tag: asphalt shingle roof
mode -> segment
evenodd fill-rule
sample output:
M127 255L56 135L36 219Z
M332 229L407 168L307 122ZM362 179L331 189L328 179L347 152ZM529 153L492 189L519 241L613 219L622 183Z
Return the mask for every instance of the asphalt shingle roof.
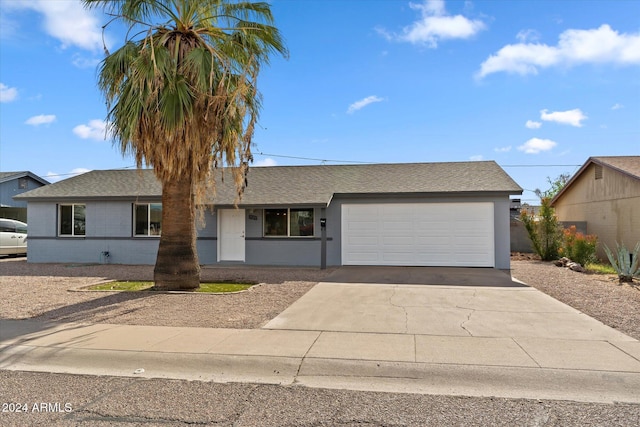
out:
M488 193L521 194L522 190L494 161L471 162L347 165L293 166L255 167L250 168L247 178L248 184L240 205L245 206L274 205L328 205L335 194L410 194ZM24 193L16 198L31 200L46 199L51 200L109 198L158 198L161 194L161 186L150 170L111 170L107 171L93 171ZM234 204L235 192L232 176L228 170L224 182L218 176L216 196L209 201L220 206Z
M595 156L589 158L575 174L570 179L558 193L553 198L550 205L554 206L560 198L562 198L566 192L568 192L572 185L584 172L591 164L596 164L610 168L611 168L640 181L640 156Z
M0 183L5 182L24 177L30 177L35 180L40 182L45 185L50 183L46 180L28 171L14 171L12 172L0 172Z

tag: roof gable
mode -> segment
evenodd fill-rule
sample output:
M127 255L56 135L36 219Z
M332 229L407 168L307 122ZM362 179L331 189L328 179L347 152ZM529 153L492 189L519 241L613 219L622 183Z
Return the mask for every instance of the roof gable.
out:
M522 190L494 161L473 162L348 165L293 166L250 167L247 177L247 185L240 204L244 206L273 205L328 205L334 194L413 194L488 193L521 194ZM17 197L28 200L45 199L140 198L160 198L161 186L151 170L111 170L89 172L42 188L36 189ZM215 195L210 195L209 203L220 205L233 205L236 193L230 169L218 170Z
M579 177L583 175L590 165L594 164L614 170L640 182L640 156L599 156L597 157L590 157L576 173L571 178L564 186L560 192L552 199L551 204L553 205L568 191L569 191L573 183L577 181Z
M48 181L28 171L19 171L17 172L0 172L0 183L6 182L25 177L28 177L44 185L48 185L49 183Z
M618 171L633 178L640 180L640 156L610 156L606 157L592 157L591 160L595 163Z

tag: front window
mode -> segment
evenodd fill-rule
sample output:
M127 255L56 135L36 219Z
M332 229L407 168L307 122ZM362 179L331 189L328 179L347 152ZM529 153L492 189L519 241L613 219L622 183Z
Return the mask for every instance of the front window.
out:
M264 237L301 237L314 235L314 210L306 208L302 209L286 209L283 208L279 209L265 209L264 220Z
M161 230L162 204L156 203L149 204L134 204L134 222L135 228L134 232L135 236L160 236Z
M85 236L86 216L86 206L82 204L74 204L70 205L59 205L59 236Z

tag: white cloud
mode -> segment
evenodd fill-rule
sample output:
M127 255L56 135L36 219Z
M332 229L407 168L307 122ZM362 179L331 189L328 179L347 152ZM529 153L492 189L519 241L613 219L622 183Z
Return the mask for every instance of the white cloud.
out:
M72 172L62 174L54 172L48 171L45 177L48 181L52 183L75 176L91 171L91 169L81 168L75 168L70 171Z
M546 139L532 138L526 142L522 145L518 147L518 150L523 151L527 154L537 154L543 151L548 151L554 148L558 144L552 140Z
M82 124L77 126L73 128L73 133L83 139L88 139L103 140L107 139L107 122L97 119L93 119L95 120L90 120L88 124Z
M494 151L500 153L504 152L508 152L511 151L512 147L513 146L507 146L503 147L500 147L494 148Z
M351 114L365 107L370 104L378 102L382 102L384 99L377 96L369 96L353 103L348 107L347 114Z
M11 102L17 99L18 93L17 89L13 87L9 87L4 84L0 83L0 102Z
M472 157L471 155L469 159L472 161L482 161L483 159L483 155L473 155Z
M29 0L31 1L9 2L11 9L29 9L42 14L44 18L44 29L47 33L61 42L63 47L76 46L86 50L95 51L101 50L103 46L102 29L95 13L84 8L81 2L76 0Z
M566 124L577 127L582 127L582 121L588 118L580 109L576 109L565 111L549 112L545 109L546 110L541 110L541 119L545 121L549 121L558 123L562 124Z
M540 36L540 34L535 30L531 29L527 29L525 30L521 30L516 36L517 39L522 43L528 42L535 41L539 40Z
M482 21L469 19L461 15L448 15L445 9L444 0L424 0L423 3L409 3L411 8L420 12L420 18L402 30L401 34L390 33L384 29L379 28L377 31L390 40L408 42L414 44L425 45L431 48L436 48L439 41L450 39L468 39L487 27Z
M525 124L526 127L530 129L539 129L542 125L542 123L530 120L527 120L527 122Z
M624 108L624 105L620 104L621 103L618 103L614 104L611 108L612 110L616 110Z
M253 166L264 167L271 166L275 166L278 164L277 163L274 159L270 158L265 158L265 159L257 161L253 164Z
M31 117L25 121L25 124L34 126L38 126L40 125L53 123L56 119L56 115L39 115Z
M619 65L640 65L640 33L621 34L605 24L596 29L586 30L569 29L560 34L558 44L554 46L537 43L522 43L506 45L482 63L476 77L481 78L496 72L504 72L524 75L529 74L537 74L539 69L557 66L568 67L581 64L596 64L609 63Z
M71 172L72 175L75 176L86 173L91 171L91 169L83 168L73 168Z
M73 55L72 64L77 67L80 68L91 68L95 67L99 64L101 60L97 58L88 58L84 56L80 55L76 53L76 54Z

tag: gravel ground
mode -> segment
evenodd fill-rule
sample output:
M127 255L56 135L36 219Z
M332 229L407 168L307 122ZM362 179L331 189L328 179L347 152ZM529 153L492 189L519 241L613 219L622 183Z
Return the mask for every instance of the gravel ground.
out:
M27 318L67 322L107 323L147 325L252 329L261 327L298 299L334 269L321 270L313 268L290 269L273 267L263 268L203 268L202 277L204 281L226 280L245 281L259 283L248 291L227 295L96 292L69 292L75 289L108 279L127 280L152 280L153 266L45 264L29 264L23 259L1 259L0 264L0 318L22 319ZM620 285L613 276L578 273L524 256L517 256L512 261L512 276L632 337L640 340L640 286Z
M273 267L263 268L203 268L201 276L203 281L233 281L259 283L247 291L233 294L174 294L143 292L85 292L71 291L106 280L152 280L154 266L46 264L29 264L23 259L1 259L0 264L0 318L19 319L33 318L43 320L70 322L192 327L251 329L260 327L276 316L304 294L334 269L321 270L312 268L290 269Z
M557 267L551 263L533 260L512 260L512 276L530 285L560 301L640 341L640 283L636 282L632 285L628 284L619 284L616 276L612 275L588 274L575 272L566 268Z

